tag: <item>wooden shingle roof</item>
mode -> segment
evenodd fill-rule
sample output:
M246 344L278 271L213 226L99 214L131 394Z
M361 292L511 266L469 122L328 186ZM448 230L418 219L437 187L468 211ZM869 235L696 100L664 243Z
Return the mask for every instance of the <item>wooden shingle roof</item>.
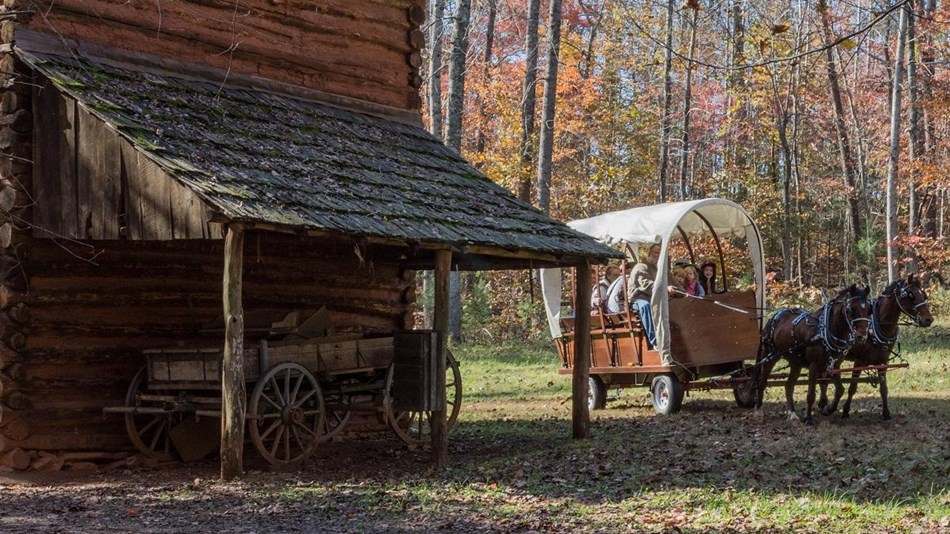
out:
M496 184L422 128L415 125L292 96L151 71L142 71L84 58L19 51L19 56L195 193L225 220L421 243L446 243L461 249L472 246L544 253L560 257L600 259L617 255L611 249L551 219Z

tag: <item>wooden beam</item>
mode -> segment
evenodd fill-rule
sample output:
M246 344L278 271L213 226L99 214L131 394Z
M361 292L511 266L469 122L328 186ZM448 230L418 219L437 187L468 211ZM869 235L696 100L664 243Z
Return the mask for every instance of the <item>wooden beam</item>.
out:
M242 458L246 401L246 395L243 372L244 366L243 350L244 322L242 304L242 276L244 229L239 225L228 225L226 234L224 252L223 313L225 320L225 340L222 367L222 383L221 452L221 478L226 481L239 477L243 474Z
M438 344L436 358L436 409L432 411L430 424L432 429L431 436L432 462L435 469L440 470L446 467L448 454L447 449L445 381L446 373L446 344L448 337L449 294L449 277L451 270L452 252L448 250L440 250L435 253L435 262L434 271L435 285L433 327L438 333Z
M588 397L591 341L589 333L590 329L590 320L589 305L591 298L591 283L590 268L585 265L575 268L575 348L574 368L572 383L573 404L572 405L573 435L574 439L584 439L589 437L590 417L588 403Z

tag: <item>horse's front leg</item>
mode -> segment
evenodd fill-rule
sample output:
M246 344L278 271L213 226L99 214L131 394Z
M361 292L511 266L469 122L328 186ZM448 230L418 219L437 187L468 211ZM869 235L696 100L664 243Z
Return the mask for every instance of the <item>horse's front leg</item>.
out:
M831 377L835 389L834 398L830 404L827 403L827 399L825 397L825 392L827 387L827 383L823 382L820 384L822 393L818 405L824 415L832 415L837 409L840 401L844 394L845 389L842 382L840 374L835 374Z
M802 368L802 366L790 363L789 374L785 387L787 410L787 417L790 422L799 419L794 407L794 389L800 375Z
M845 419L849 417L852 400L858 388L858 379L860 376L860 371L854 371L852 374L852 380L849 386L847 398L842 408L842 418Z
M806 426L813 426L814 422L812 414L816 398L816 389L818 377L823 373L823 366L813 364L809 366L808 381L808 389L806 399L806 405L805 416L803 422Z
M882 403L882 417L884 421L891 420L892 417L888 407L888 389L886 379L886 370L882 369L879 372L879 384Z

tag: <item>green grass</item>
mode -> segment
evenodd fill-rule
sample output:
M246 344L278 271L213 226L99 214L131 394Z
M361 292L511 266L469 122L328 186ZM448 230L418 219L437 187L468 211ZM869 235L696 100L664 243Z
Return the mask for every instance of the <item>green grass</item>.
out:
M878 391L865 384L860 388L849 420L821 416L813 429L784 420L784 395L777 388L768 390L763 418L736 407L729 391L697 392L688 396L680 413L665 417L655 416L646 389L629 389L592 414L589 439L572 440L570 375L558 375L559 361L551 344L451 347L462 369L464 397L461 415L449 439L449 466L432 473L429 452L408 450L388 432L364 440L336 442L319 447L316 459L303 470L287 473L267 472L249 448L245 458L250 471L241 482L217 482L217 463L136 476L132 490L124 477L101 481L94 494L76 497L67 486L36 488L37 495L19 497L53 503L81 501L78 509L112 509L110 528L126 531L193 531L248 532L252 531L403 532L818 532L863 534L881 532L950 532L950 389L947 382L950 363L950 321L942 319L930 329L906 329L901 349L911 368L889 373L892 421L881 422ZM57 516L46 514L47 530L98 530L81 522L55 523ZM804 388L796 392L801 407ZM54 510L70 504L49 504Z

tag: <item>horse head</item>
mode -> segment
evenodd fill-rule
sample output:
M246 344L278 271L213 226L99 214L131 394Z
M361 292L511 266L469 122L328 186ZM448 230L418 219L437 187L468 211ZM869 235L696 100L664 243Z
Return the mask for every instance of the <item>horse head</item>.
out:
M868 299L870 288L860 288L853 284L840 292L831 303L841 305L838 313L843 315L844 322L848 329L847 337L853 343L864 342L868 337L869 316L871 309Z
M933 317L930 308L927 294L915 274L910 274L906 281L899 281L894 293L898 306L902 312L910 317L914 322L916 326L929 327L933 322Z

